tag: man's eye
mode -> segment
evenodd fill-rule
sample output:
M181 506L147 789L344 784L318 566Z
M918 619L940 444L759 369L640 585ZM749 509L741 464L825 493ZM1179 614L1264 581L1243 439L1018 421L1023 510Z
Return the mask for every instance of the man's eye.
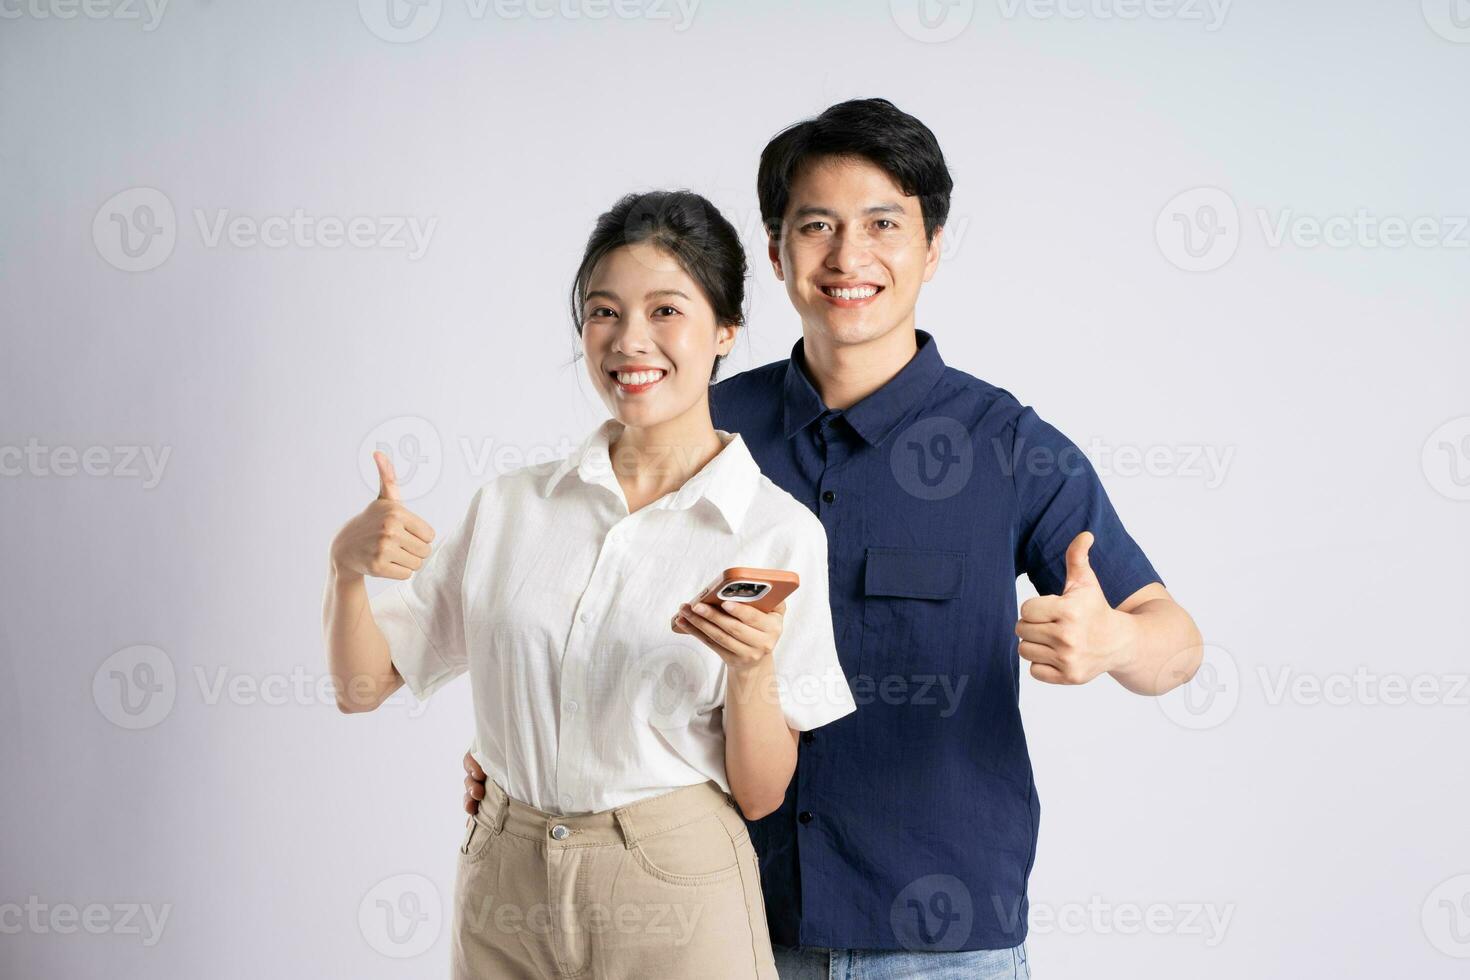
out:
M658 308L654 311L655 315L662 316L679 315L679 310L671 306L664 305Z
M897 224L890 219L878 219L876 223L880 230L888 230L897 229Z
M812 221L802 226L801 231L813 231L824 230L829 227L825 221Z

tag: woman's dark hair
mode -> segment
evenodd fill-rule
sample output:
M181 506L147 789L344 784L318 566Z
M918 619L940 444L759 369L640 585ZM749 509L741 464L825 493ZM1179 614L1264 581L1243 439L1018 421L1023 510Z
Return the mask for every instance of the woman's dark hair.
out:
M859 157L882 169L906 195L919 197L927 241L932 242L935 231L947 221L953 182L936 138L925 124L881 98L846 101L832 106L814 118L794 124L773 137L762 152L758 169L757 190L763 223L773 238L779 239L782 219L788 205L790 188L804 163L828 157Z
M717 324L743 325L747 263L744 247L734 227L707 198L687 190L629 193L598 218L571 288L571 313L577 333L581 336L585 313L585 294L596 265L616 248L646 242L655 245L676 260L684 271L699 284L714 311ZM715 355L710 381L714 380L724 355Z

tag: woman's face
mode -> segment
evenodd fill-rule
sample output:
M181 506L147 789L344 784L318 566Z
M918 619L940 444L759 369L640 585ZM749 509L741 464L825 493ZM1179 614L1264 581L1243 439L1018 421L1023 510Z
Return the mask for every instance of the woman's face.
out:
M716 323L715 313L701 288L668 253L647 242L620 247L607 254L592 271L584 298L583 349L591 379L615 418L626 425L646 427L679 417L706 396L715 355L727 353L733 345L737 326Z

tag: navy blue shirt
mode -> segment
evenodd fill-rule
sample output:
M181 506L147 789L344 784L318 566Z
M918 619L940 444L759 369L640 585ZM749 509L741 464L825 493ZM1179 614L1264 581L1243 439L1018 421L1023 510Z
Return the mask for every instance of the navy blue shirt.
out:
M809 378L799 340L790 358L741 373L711 387L711 411L715 427L741 434L763 472L817 514L829 535L829 587L838 653L859 709L800 739L797 770L780 810L748 824L758 856L773 943L838 948L958 950L1013 947L1027 936L1027 879L1035 857L1040 810L1020 714L1016 579L1026 573L1040 594L1059 594L1065 582L1065 550L1078 532L1094 532L1089 560L1111 605L1160 578L1113 510L1094 468L1075 445L1008 392L944 364L931 334L918 330L918 352L889 383L846 410L827 409Z

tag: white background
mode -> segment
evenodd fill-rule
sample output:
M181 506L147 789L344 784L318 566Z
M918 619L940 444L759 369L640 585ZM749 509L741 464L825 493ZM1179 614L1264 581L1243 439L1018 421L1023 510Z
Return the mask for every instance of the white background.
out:
M918 311L948 363L1010 390L1098 459L1116 508L1213 646L1193 689L1155 702L1103 680L1078 689L1023 682L1022 702L1043 808L1029 953L1038 978L1461 977L1470 961L1466 652L1470 475L1470 243L1465 92L1470 90L1470 5L1453 0L1205 4L1108 0L954 2L805 4L558 1L557 7L432 0L389 21L386 3L177 0L163 9L0 0L0 522L0 905L146 904L169 915L156 943L122 925L69 933L0 909L0 972L9 977L441 977L470 709L463 680L423 705L345 718L310 688L324 670L319 618L328 540L372 495L367 454L377 439L417 451L413 507L442 530L495 469L566 452L605 415L573 355L565 292L594 216L627 190L688 186L710 196L742 230L753 260L751 319L725 374L786 357L800 326L763 257L753 181L760 147L780 128L843 98L883 94L936 131L956 179L948 252ZM378 241L332 248L307 232L277 247L210 237L221 216L255 226L299 210L314 221L406 217L432 229L422 255ZM113 670L131 679L138 658L155 668L156 719L121 712ZM377 900L409 893L427 917L404 943L386 934ZM164 197L151 214L165 234L129 259L115 225ZM1345 237L1313 246L1310 223L1336 218ZM129 447L168 454L156 480ZM1420 218L1420 242L1381 244ZM1145 472L1116 453L1154 452ZM93 475L67 462L93 450Z

